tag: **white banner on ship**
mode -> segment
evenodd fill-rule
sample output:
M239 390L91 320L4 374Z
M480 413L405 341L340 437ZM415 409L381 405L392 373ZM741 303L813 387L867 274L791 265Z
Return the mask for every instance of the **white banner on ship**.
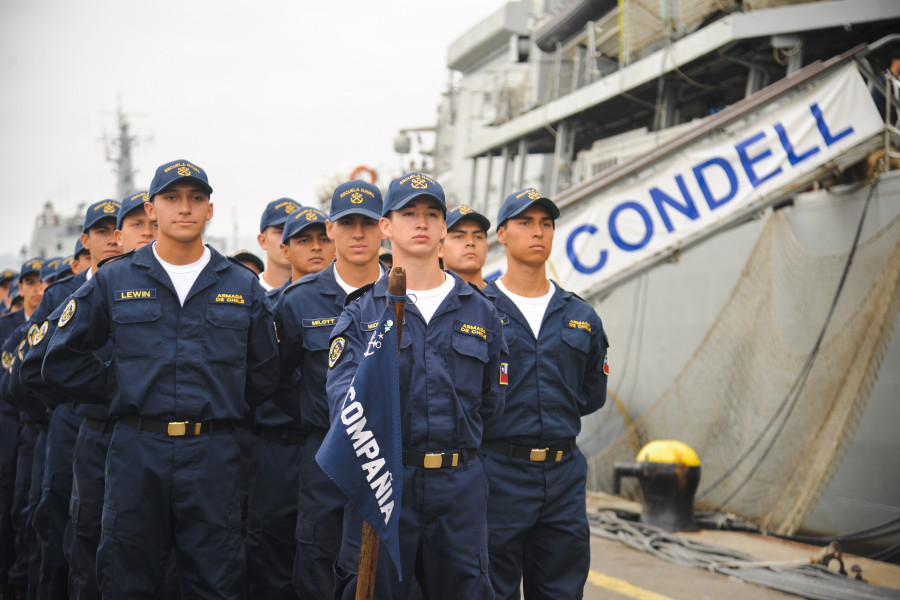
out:
M594 197L568 207L557 221L551 258L555 272L547 273L566 289L580 293L640 265L651 257L678 247L682 242L756 203L881 131L882 122L864 81L852 63L788 97L784 96L690 145L682 151L659 160L628 178L599 191ZM502 248L493 251L483 272L494 276L506 268Z

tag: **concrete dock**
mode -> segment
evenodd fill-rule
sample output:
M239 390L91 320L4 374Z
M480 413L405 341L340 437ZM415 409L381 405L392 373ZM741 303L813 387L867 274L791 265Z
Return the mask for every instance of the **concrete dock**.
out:
M591 546L591 569L584 595L585 600L616 599L628 598L640 600L769 600L798 598L795 596L704 569L679 565L649 553L634 549L621 542L592 535ZM697 532L680 532L675 535L691 540L748 554L763 563L787 567L808 563L823 548L758 534L716 530L701 530ZM855 564L861 569L860 575L869 583L896 589L900 596L900 566L844 554L843 559L848 573ZM640 512L640 505L602 494L589 494L588 511L613 507ZM833 560L829 567L836 571L837 563Z

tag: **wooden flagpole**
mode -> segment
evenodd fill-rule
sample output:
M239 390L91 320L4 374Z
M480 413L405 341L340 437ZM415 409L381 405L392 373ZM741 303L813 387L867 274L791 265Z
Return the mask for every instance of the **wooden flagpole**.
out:
M378 558L379 537L369 523L364 520L362 533L360 557L357 581L356 600L373 600L375 577ZM406 292L406 276L403 267L394 267L389 274L389 280L388 291L390 295L405 298ZM397 351L399 356L401 344L403 320L405 309L405 299L393 303L398 344Z

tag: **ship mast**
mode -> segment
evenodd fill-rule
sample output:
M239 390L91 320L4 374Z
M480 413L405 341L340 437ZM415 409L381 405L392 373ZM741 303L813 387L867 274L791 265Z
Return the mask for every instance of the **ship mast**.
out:
M143 140L129 133L129 123L120 105L117 110L118 128L118 135L114 136L104 135L103 140L106 144L106 160L115 164L114 171L117 176L115 199L120 200L130 193L135 192L134 178L135 172L132 161L132 149Z

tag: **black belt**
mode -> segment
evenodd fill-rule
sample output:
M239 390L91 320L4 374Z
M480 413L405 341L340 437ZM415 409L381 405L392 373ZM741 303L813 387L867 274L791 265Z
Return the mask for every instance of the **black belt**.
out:
M89 427L104 434L113 430L115 423L115 421L100 420L86 417L84 419L84 424Z
M327 434L327 430L320 428L312 428L308 433L308 437L314 438L320 442L324 441Z
M234 426L231 420L216 420L203 422L185 421L175 421L169 422L143 418L135 416L127 416L119 418L118 423L141 430L173 437L192 436L215 431L233 431Z
M454 467L458 465L460 457L464 457L468 460L474 459L477 455L476 449L462 449L455 452L422 453L403 451L402 456L402 461L403 465L421 467L428 469L439 468Z
M543 447L535 447L519 446L498 441L487 441L482 443L482 447L491 450L510 456L535 462L557 462L561 461L564 454L572 452L575 446L575 441L572 439L562 445Z
M306 440L306 436L292 431L281 429L265 427L259 427L258 433L259 437L267 441L283 443L289 445L296 446L300 446L304 444Z

